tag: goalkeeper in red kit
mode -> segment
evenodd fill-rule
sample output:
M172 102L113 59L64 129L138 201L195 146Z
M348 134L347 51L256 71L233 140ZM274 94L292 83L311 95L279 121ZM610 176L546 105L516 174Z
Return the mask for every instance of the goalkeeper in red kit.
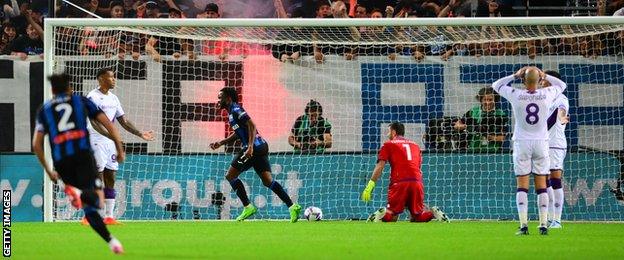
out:
M416 143L408 139L404 138L405 128L402 123L396 122L389 125L388 141L384 143L378 154L378 159L372 176L362 194L362 200L368 203L371 199L373 190L377 181L382 173L386 162L390 163L391 169L390 184L388 190L388 202L387 207L382 208L373 213L367 221L382 222L392 222L397 221L398 215L402 213L406 206L411 214L410 222L428 222L434 218L440 221L449 222L448 218L441 210L434 206L430 210L425 208L424 201L424 193L421 168L422 160L420 148Z

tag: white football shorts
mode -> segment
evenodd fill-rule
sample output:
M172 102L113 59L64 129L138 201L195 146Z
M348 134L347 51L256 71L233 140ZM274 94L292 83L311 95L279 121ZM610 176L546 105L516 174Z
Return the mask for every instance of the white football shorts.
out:
M516 176L523 176L532 173L539 175L549 175L550 164L549 155L549 145L547 140L516 140L513 144L513 153L514 171Z
M550 167L550 170L563 170L564 168L564 160L566 156L567 152L567 150L563 148L549 148Z
M107 140L105 141L91 141L92 148L94 151L94 156L96 160L96 164L99 172L103 172L105 168L110 170L117 171L119 167L116 157L117 157L115 143L111 140Z

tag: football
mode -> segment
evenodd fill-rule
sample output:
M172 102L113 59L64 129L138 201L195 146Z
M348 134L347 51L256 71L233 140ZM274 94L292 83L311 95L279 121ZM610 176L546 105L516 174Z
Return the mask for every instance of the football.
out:
M317 207L313 206L309 206L311 207L306 208L304 212L304 217L309 221L318 221L322 220L323 214L321 209Z

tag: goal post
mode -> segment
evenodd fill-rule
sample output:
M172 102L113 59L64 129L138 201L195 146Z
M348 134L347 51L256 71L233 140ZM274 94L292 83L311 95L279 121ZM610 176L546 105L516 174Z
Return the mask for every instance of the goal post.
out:
M624 17L514 18L302 19L45 19L45 74L64 71L72 75L74 91L85 95L97 86L94 73L103 68L113 68L118 83L113 91L119 98L128 118L140 129L155 131L156 141L144 142L120 128L128 154L127 161L120 166L115 187L117 191L116 217L123 220L208 219L232 219L243 209L224 176L234 155L241 147L238 143L212 151L208 145L231 133L226 114L218 108L217 95L222 87L235 87L242 104L269 145L273 178L282 184L292 198L304 207L317 206L323 210L324 219L362 219L379 207L385 205L389 171L385 171L369 205L360 201L359 196L372 172L388 123L395 121L406 123L406 137L416 141L423 150L423 174L427 204L443 208L452 219L515 219L515 188L511 156L512 110L506 101L494 99L495 115L481 117L463 127L456 122L470 111L481 111L479 92L499 78L510 74L526 64L558 71L568 86L571 120L566 131L568 147L564 176L565 205L563 218L569 220L598 221L624 221L623 206L608 190L616 189L622 163L614 153L624 149ZM304 124L293 127L297 118L305 114L311 99L323 105L322 116L331 126L332 142L328 147L301 152L293 148L289 136L295 131L295 141L309 147L310 137L298 136L313 131ZM250 169L241 176L251 201L259 208L257 219L287 219L288 210ZM82 214L69 206L63 193L46 179L44 187L44 221L78 220ZM52 96L46 81L45 98Z

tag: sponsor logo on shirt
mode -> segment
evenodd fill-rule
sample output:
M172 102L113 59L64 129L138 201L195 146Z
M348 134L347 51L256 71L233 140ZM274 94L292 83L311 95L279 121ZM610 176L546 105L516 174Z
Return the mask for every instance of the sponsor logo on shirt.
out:
M522 94L524 95L520 95L518 99L520 100L533 101L542 100L546 99L546 95L541 94L537 95L526 95Z

